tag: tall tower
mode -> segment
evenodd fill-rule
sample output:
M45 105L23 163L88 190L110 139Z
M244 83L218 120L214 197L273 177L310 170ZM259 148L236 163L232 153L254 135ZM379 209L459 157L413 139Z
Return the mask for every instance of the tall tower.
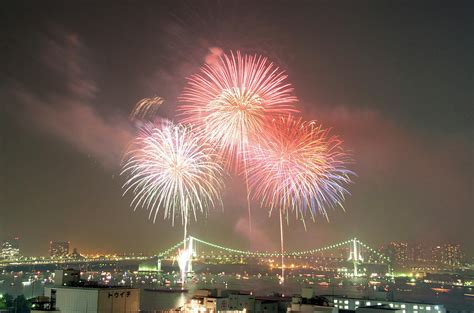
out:
M355 277L359 276L358 271L358 264L363 261L358 244L358 240L354 237L350 242L350 250L349 261L352 261L353 265L353 276Z
M157 260L157 272L162 272L162 261L159 257Z

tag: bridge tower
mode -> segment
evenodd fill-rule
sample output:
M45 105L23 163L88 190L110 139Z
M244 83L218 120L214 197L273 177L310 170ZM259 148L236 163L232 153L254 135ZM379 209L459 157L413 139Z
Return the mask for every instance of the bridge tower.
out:
M160 272L162 271L162 265L161 261L162 261L159 257L157 260L157 271Z
M363 261L363 259L360 253L360 249L357 238L353 238L350 242L350 250L349 261L352 261L353 265L353 276L355 277L359 276L358 269L358 267L359 263Z

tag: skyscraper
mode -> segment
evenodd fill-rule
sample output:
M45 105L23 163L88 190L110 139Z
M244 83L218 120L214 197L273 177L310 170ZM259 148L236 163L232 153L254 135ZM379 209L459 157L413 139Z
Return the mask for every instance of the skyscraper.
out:
M434 263L438 265L456 267L462 265L463 256L461 247L459 244L447 243L448 244L437 245L432 248L432 253L431 258Z
M442 263L451 266L456 267L461 265L462 264L463 254L462 256L461 245L457 244L448 243L443 245Z
M430 257L430 248L428 248L426 244L418 243L411 243L413 244L409 244L409 254L408 258L409 262L413 265L422 263L427 262L427 261Z
M50 241L49 253L51 258L66 257L69 253L69 244L71 244L67 241Z

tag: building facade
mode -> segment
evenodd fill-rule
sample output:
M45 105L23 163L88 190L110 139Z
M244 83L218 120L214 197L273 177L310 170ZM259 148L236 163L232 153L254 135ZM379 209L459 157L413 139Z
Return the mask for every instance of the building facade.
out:
M45 296L49 297L55 308L62 313L125 313L134 313L139 312L140 299L139 294L139 289L135 288L119 287L91 287L83 286L79 287L67 286L57 286L53 287L45 287Z

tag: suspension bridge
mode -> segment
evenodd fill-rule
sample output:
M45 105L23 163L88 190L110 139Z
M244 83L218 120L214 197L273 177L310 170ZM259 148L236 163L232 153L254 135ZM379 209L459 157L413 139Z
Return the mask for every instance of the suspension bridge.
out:
M206 241L189 235L186 239L187 252L183 254L184 240L179 242L165 250L151 256L119 256L115 255L96 257L86 257L78 259L68 258L55 259L51 258L24 258L16 260L9 260L0 262L0 268L11 266L16 267L33 267L41 265L60 265L64 266L79 265L108 264L126 263L155 262L158 271L161 271L161 263L165 260L177 260L180 268L184 267L188 273L193 272L193 262L212 263L217 261L228 260L256 259L260 261L273 259L272 264L278 266L281 253L277 252L241 250ZM390 272L390 259L356 238L343 241L318 248L298 251L287 251L283 253L284 258L290 261L301 261L313 265L318 262L318 264L329 263L346 266L347 270L354 278L364 273L361 267L368 264L382 264L387 265L388 272Z
M322 256L326 253L331 253L331 251L340 251L339 260L343 260L352 264L352 275L355 277L360 276L359 268L361 264L366 263L385 264L389 266L390 262L389 258L358 239L354 238L319 248L297 251L287 251L283 253L284 257L290 259L299 259L310 256ZM186 261L186 267L188 272L192 272L192 264L198 257L198 250L212 249L213 253L216 249L220 254L207 255L208 257L239 258L280 258L282 254L278 252L254 251L242 250L224 246L210 242L191 236L184 240L161 252L154 256L158 259L158 269L161 270L161 262L166 259L179 257L180 250L186 242L189 257ZM345 257L341 254L345 252Z

